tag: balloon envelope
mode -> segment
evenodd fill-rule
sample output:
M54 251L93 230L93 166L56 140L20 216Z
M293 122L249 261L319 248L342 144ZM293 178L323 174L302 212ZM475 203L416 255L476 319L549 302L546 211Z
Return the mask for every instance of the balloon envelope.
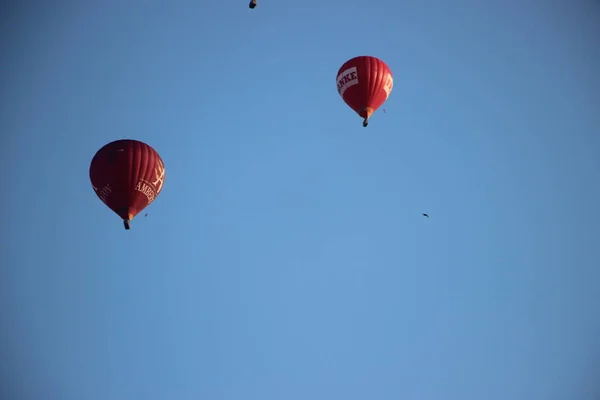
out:
M368 120L377 109L382 106L389 96L393 87L393 77L391 71L385 62L375 57L369 56L359 56L349 60L339 69L336 80L338 92L346 104L364 119L363 126L368 126Z
M155 200L162 190L165 177L165 169L163 161L157 152L149 145L136 140L125 139L108 143L99 150L92 159L89 172L93 188L99 198L113 211L123 219L126 229L129 229L129 222L140 212Z

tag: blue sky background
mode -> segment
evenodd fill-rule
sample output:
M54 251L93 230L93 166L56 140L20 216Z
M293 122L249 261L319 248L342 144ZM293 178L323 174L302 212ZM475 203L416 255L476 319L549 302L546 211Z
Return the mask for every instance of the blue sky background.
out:
M600 390L600 204L600 7L597 2L455 1L262 1L252 12L245 1L22 2L5 9L1 18L0 173L2 184L0 295L0 351L3 398L57 400L322 400L597 400ZM167 180L159 199L125 231L120 220L94 196L87 173L92 156L107 141L131 137L152 144L166 162ZM366 129L336 93L335 76L343 62L356 55L374 55L386 61L395 75L394 92Z

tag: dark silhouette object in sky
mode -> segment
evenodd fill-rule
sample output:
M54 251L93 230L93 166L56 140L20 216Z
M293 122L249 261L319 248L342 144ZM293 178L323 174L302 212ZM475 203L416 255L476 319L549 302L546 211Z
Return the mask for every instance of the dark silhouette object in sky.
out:
M427 218L429 218L429 215L426 213L422 213L423 216Z
M249 8L252 9L254 9L257 5L257 0L251 0L249 4Z

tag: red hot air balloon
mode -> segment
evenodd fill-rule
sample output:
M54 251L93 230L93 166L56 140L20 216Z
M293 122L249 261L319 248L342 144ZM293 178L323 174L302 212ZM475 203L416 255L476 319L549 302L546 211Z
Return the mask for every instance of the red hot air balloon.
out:
M336 81L338 91L345 103L364 119L363 126L366 127L371 116L388 98L393 88L393 77L390 69L383 61L377 58L369 56L359 56L349 60L339 69Z
M140 212L156 199L162 189L165 177L165 169L163 161L157 152L150 146L142 142L134 140L118 140L105 145L96 153L91 162L90 169L90 179L94 190L102 202L123 219L125 229L130 229L130 221Z

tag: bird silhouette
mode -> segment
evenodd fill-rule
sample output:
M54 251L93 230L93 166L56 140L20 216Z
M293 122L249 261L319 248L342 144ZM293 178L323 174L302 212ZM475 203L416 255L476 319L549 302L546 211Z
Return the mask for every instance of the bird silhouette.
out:
M422 213L423 216L429 218L429 215L426 213Z

